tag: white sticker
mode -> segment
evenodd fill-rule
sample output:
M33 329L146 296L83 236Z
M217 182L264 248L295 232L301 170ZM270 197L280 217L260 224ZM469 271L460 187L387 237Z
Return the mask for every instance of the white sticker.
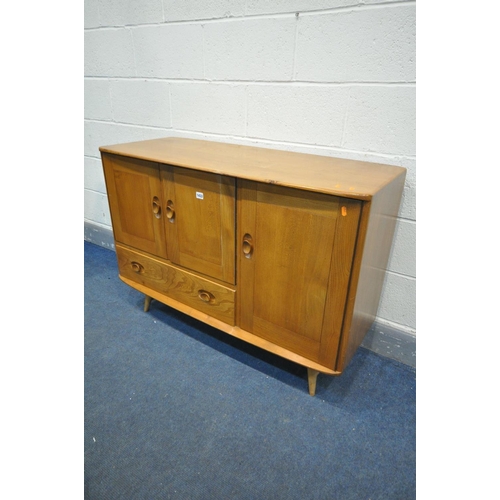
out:
M204 198L204 194L201 192L196 192L196 198L202 200Z

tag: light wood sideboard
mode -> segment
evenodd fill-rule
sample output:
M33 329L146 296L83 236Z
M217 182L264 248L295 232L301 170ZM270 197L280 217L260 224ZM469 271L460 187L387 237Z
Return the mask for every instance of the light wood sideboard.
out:
M307 367L309 394L315 395L317 374L341 375L376 317L407 171L401 167L224 143L169 137L100 147L112 222L120 279L145 295L144 311L154 299L247 342Z

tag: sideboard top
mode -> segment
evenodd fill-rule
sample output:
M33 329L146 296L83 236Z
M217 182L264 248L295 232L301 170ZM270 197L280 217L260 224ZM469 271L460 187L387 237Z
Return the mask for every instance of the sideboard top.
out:
M177 166L216 173L260 182L269 183L363 200L369 200L381 189L399 176L406 174L406 168L374 163L249 146L173 137L166 138L149 140L100 147L100 152L132 157Z

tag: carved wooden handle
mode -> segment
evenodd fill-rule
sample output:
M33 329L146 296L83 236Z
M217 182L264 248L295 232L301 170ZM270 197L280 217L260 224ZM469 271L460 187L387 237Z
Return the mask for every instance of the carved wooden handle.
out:
M153 213L156 218L160 218L161 216L161 208L159 199L155 196L152 201L152 209Z
M214 295L209 292L205 290L199 290L198 293L198 297L203 301L207 303L210 303L214 301L215 299Z
M175 219L175 214L174 205L172 201L173 200L168 200L166 207L166 216L169 221L169 222L173 223Z
M132 270L137 273L141 273L142 272L144 268L143 267L140 263L133 261L131 263Z
M242 250L245 257L247 258L251 258L253 251L253 240L251 236L247 233L246 233L243 238L242 246Z

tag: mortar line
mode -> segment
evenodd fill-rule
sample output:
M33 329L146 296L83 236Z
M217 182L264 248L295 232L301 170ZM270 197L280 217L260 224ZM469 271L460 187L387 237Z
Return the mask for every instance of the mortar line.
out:
M133 35L132 30L129 30L131 40L132 44L132 48L134 65L135 77L133 78L138 78L137 73L137 63L135 45L135 40Z
M402 81L387 82L377 81L369 81L365 82L357 81L333 82L319 82L303 80L271 80L267 81L243 80L222 80L203 78L180 78L162 77L140 76L114 76L113 74L112 78L122 80L156 80L174 83L196 83L232 85L236 84L262 86L269 86L324 87L341 87L364 86L381 87L385 86L390 87L394 86L403 87L416 87L416 82ZM102 75L104 76L86 75L84 79L93 79L97 80L110 78L110 76Z
M178 133L207 136L219 138L226 138L242 141L254 142L271 146L279 145L286 146L295 146L317 151L319 155L326 152L364 156L368 155L373 157L389 159L404 159L415 160L417 155L403 153L399 154L384 153L380 152L354 150L325 145L314 144L270 139L260 137L235 135L204 131L183 129L172 126L170 127L162 127L150 125L143 125L132 123L119 122L107 120L103 120L84 118L84 122L91 122L112 125L142 128L142 129L163 130L167 133ZM358 161L372 161L370 160L361 160L357 158ZM308 153L312 155L317 153Z
M299 21L299 15L298 11L295 15L296 19L294 37L294 46L293 63L292 70L291 81L295 81L296 71L297 46L298 35Z
M202 58L203 72L203 76L204 82L206 79L206 71L205 52L205 33L204 24L201 25L202 31Z
M347 104L345 113L343 121L342 132L340 144L342 148L344 145L345 134L349 111L350 106L351 92L352 87L349 87L348 95L347 100Z
M410 5L416 4L416 0L401 0L401 1L370 4L361 3L333 8L301 11L296 9L291 11L274 13L268 13L248 14L214 18L201 18L160 22L152 23L113 25L85 28L84 31L93 31L109 29L132 28L150 26L177 25L207 23L228 23L236 21L249 20L258 20L288 18L296 15L297 12L304 16L332 14L353 11L353 12Z
M171 83L168 83L169 104L170 118L169 128L172 128L173 122L173 103L171 89Z
M246 86L245 87L245 137L249 136L248 135L248 107L249 109L248 102L249 100L248 95L249 89L248 85Z
M115 113L113 100L112 85L112 80L110 77L108 80L108 94L110 102L111 112L111 118L112 116L111 122L115 122Z

